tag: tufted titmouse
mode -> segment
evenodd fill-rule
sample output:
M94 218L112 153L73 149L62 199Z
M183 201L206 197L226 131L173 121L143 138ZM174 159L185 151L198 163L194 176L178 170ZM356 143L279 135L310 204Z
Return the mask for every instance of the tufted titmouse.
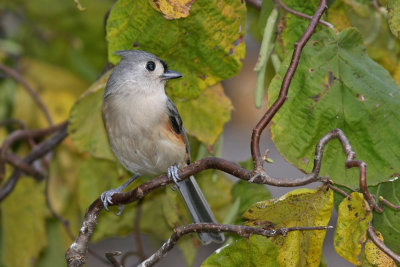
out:
M149 52L134 50L115 52L123 59L115 67L107 83L104 95L102 110L104 123L112 151L125 168L136 175L119 188L104 192L101 197L106 209L111 200L112 195L116 192L120 192L136 178L142 174L149 174L154 175L167 172L169 177L173 179L180 192L194 223L205 222L216 223L214 216L200 189L193 177L180 181L177 172L178 168L190 163L189 144L181 118L173 102L165 93L165 81L182 77L180 73L170 70L164 62ZM225 236L221 233L199 233L200 240L205 244L212 242L223 242Z

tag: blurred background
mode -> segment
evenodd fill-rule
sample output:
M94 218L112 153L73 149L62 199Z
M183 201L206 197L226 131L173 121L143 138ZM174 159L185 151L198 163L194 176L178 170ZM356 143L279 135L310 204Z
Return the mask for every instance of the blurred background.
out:
M72 0L61 0L56 3L51 0L0 0L0 61L17 70L39 91L54 117L55 124L67 119L71 107L76 100L100 75L106 67L107 57L104 24L104 17L114 0L80 1L81 8ZM247 34L245 38L246 48L246 55L241 72L235 77L223 82L225 94L231 99L234 108L231 120L225 126L222 138L223 142L222 157L232 161L244 161L250 158L250 141L252 129L264 113L266 108L266 98L261 109L255 109L254 98L256 74L253 70L257 60L260 41ZM29 109L34 105L28 97L22 93L18 84L8 79L0 71L0 120L14 116L24 119L30 129L48 126L40 112ZM268 174L275 177L295 178L303 175L280 155L270 138L268 129L262 136L262 151L269 149L269 156L274 162L267 165ZM130 251L135 247L134 236L130 234L123 238L110 238L89 246L101 256L108 251ZM328 230L323 253L328 266L353 266L337 255L333 248L333 230ZM156 266L185 266L181 252L175 248ZM200 248L193 266L198 266L219 246L212 245ZM159 248L162 243L157 243L146 236L142 235L145 254L149 255ZM273 197L281 196L295 188L285 188L269 187ZM89 266L110 266L89 253ZM249 22L257 20L258 12L254 9L250 9L248 18ZM389 56L384 57L385 66L392 66L393 57ZM7 132L0 129L0 141L6 137ZM336 217L334 212L329 225L335 225ZM132 265L137 262L134 256L127 261ZM57 197L63 199L64 193L59 191ZM373 55L380 56L380 50L375 50ZM71 170L70 176L76 175L76 171ZM24 103L13 107L14 102ZM63 204L55 203L59 209ZM318 185L314 184L307 187L314 187ZM268 81L273 77L267 77Z

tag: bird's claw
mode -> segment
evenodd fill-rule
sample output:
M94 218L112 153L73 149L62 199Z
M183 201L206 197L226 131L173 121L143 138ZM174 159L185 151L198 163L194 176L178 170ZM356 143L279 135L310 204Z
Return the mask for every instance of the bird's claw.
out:
M138 175L133 175L129 180L119 187L114 189L111 189L102 193L100 197L102 202L105 209L105 210L109 211L108 206L109 204L113 204L112 200L112 196L116 193L122 193L125 188L130 184L137 178L140 176ZM119 208L119 212L115 215L121 215L124 209L124 205L120 205Z
M167 175L169 179L173 180L173 181L175 185L173 189L174 190L176 190L176 188L179 188L179 183L181 180L178 174L178 167L174 165L170 167L169 167L167 171Z

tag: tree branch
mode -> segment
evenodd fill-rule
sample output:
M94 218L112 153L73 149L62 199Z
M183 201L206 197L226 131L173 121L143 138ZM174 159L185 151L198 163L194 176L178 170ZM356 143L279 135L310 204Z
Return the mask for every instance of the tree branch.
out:
M50 151L51 151L60 143L66 138L67 134L67 122L63 123L58 132L54 134L49 138L47 140L43 141L33 148L31 151L23 160L26 164L30 164L37 159L45 155ZM3 186L0 190L0 202L12 191L19 179L23 172L19 169L16 169L11 175L7 182Z
M67 122L64 122L57 125L48 127L48 128L29 130L28 129L22 130L17 130L11 133L4 141L1 148L0 149L0 182L2 181L5 173L5 164L8 150L11 146L13 144L18 140L35 138L42 137L60 130L67 126Z
M293 14L294 15L311 21L312 17L308 15L302 13L289 8L289 7L284 4L281 0L276 0L277 4L283 9L289 13ZM319 23L324 26L330 28L334 28L334 26L328 22L324 21L325 20L320 20Z
M0 70L1 70L6 74L22 85L31 96L40 108L45 116L50 125L54 124L53 123L51 116L47 108L42 100L35 90L34 90L18 72L12 69L1 63L0 64Z
M325 230L333 227L330 226L306 227L296 227L275 229L271 230L267 230L262 228L240 225L228 225L208 223L198 223L179 227L174 229L173 233L169 239L162 245L162 247L147 259L141 263L138 267L145 267L154 265L156 263L172 249L181 237L187 234L197 232L228 232L233 233L246 238L253 234L268 237L280 235L286 236L288 232L293 231Z
M254 128L251 139L251 152L254 162L254 166L253 175L257 176L258 175L264 172L263 166L263 162L260 151L259 143L261 134L273 117L281 107L284 103L286 101L290 84L298 65L303 48L311 37L322 15L327 8L326 0L321 0L318 8L313 16L311 21L306 30L300 39L295 45L295 46L290 65L284 77L281 87L279 96L277 99L267 111L261 119Z
M369 236L375 245L386 254L395 261L398 263L396 264L400 264L400 256L395 253L385 245L383 241L378 238L375 232L375 230L370 221L367 232Z

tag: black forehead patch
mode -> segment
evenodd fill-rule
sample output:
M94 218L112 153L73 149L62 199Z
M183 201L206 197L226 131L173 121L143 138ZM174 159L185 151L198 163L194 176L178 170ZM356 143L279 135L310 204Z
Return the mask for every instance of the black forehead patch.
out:
M165 73L168 69L168 65L162 60L160 60L161 64L163 65L164 71Z

